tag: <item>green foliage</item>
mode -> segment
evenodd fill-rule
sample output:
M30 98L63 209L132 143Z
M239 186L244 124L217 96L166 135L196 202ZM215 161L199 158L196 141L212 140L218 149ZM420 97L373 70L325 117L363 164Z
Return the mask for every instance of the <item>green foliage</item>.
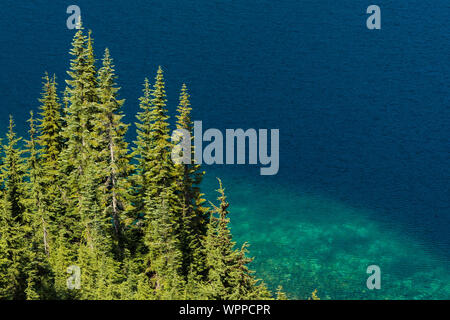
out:
M26 297L25 291L27 287L27 279L26 275L29 262L27 255L27 237L29 234L24 202L25 196L25 167L22 156L23 151L18 148L18 144L21 138L17 138L14 129L14 121L10 116L9 129L7 135L7 144L3 147L4 151L4 156L0 174L1 176L2 186L0 204L0 213L1 213L0 226L0 298L5 299L22 299Z
M36 228L36 232L40 233L46 254L49 255L59 228L59 222L64 215L64 204L62 200L62 180L60 164L60 154L63 147L63 142L61 134L62 126L61 106L57 94L57 87L55 75L51 80L47 74L44 77L43 89L40 101L40 117L35 121L39 124L34 129L34 120L30 119L30 140L28 144L29 153L28 164L28 170L30 187L29 190L30 198L33 202L31 206L31 211L34 212Z
M96 123L95 132L97 136L98 150L96 156L96 165L99 169L100 195L100 204L104 217L111 217L113 222L109 232L113 236L116 255L122 256L124 247L123 230L123 222L126 212L132 211L133 207L130 200L130 180L127 178L133 169L130 163L130 156L128 152L128 145L125 140L125 136L128 126L122 122L123 115L121 109L124 101L117 98L119 89L115 82L116 77L113 62L108 49L106 49L104 55L102 67L99 71L98 82L99 112Z
M124 122L122 109L125 101L120 99L114 65L109 50L105 50L100 69L96 68L92 34L82 28L75 33L70 52L72 57L61 104L58 96L56 78L44 74L37 120L32 112L29 121L29 138L24 144L14 131L14 123L11 117L5 144L1 145L0 170L0 299L264 299L272 298L264 285L254 277L247 265L253 260L247 257L247 244L236 250L228 224L228 205L221 183L219 190L219 206L209 209L199 187L205 172L195 162L176 164L170 158L175 145L170 140L171 135L163 72L159 66L153 86L145 79L136 126L135 146L132 153L125 138L128 127ZM183 84L176 116L176 128L188 131L193 139L193 127L188 90ZM78 266L81 271L81 288L68 288L68 266Z
M61 108L57 94L57 88L56 79L55 75L51 80L47 73L44 78L43 90L41 99L40 114L41 118L38 120L39 124L40 135L36 138L38 143L42 149L42 153L43 165L48 172L49 178L53 178L57 177L58 171L58 163L59 155L63 146L61 134L62 125Z
M151 131L150 130L152 121L151 114L151 92L149 80L146 78L144 82L143 96L139 98L140 103L139 104L141 111L137 113L136 119L139 121L135 123L137 129L136 132L137 138L134 143L136 146L133 151L133 155L137 163L136 175L134 176L134 180L136 191L136 195L135 199L137 211L142 213L144 205L144 196L146 193L145 187L149 184L145 179L146 175L149 170L149 164L152 141Z
M44 169L41 163L36 136L37 132L33 112L30 112L30 119L28 120L30 127L29 133L30 139L26 144L26 152L28 156L26 159L26 174L28 178L26 182L26 192L24 200L29 233L28 252L29 263L28 268L27 288L25 291L27 299L38 299L53 298L53 294L54 290L53 285L54 278L49 261L50 249L50 243L48 225L49 218L47 213L48 208L45 207L45 195L47 190L43 184Z
M232 300L241 299L267 299L271 297L263 283L253 277L252 273L247 266L253 259L246 257L248 244L244 243L240 249L234 249L235 245L228 225L230 221L228 217L228 210L229 204L226 200L225 191L219 178L219 183L218 196L219 206L212 205L213 209L208 227L205 244L208 273L207 285L205 289L206 296L210 299Z
M149 278L150 286L154 291L156 298L176 299L183 286L183 282L181 274L182 258L182 253L180 249L180 240L177 234L176 221L173 210L170 209L170 190L164 190L159 196L159 201L153 201L149 204L145 234L145 242L148 248L147 263L148 267L145 273Z
M276 299L279 300L287 300L287 296L286 295L283 291L283 289L281 285L280 284L277 288L276 293Z
M317 295L317 289L315 289L312 293L310 298L307 299L309 300L320 300L320 299Z
M164 78L162 69L159 67L157 73L154 86L151 92L152 99L151 100L150 114L149 143L148 159L146 159L148 170L145 172L144 181L147 184L145 188L146 192L146 196L150 202L159 197L163 191L169 189L173 191L175 187L174 183L173 174L174 168L171 159L171 148L169 124L166 106L166 98ZM166 195L172 198L167 199L168 202L173 202L172 195ZM170 210L172 204L168 204Z
M97 115L97 77L94 62L91 36L87 37L83 35L83 27L75 34L70 53L73 57L68 74L71 80L66 80L67 86L65 91L67 104L64 121L65 125L62 129L61 134L64 140L64 145L59 158L61 175L65 180L60 193L66 204L64 215L60 219L58 227L65 230L64 236L68 238L67 245L76 247L81 240L84 227L82 222L90 208L92 201L98 201L90 197L96 196L95 190L82 190L83 187L92 187L93 182L87 183L87 179L91 180L97 178L88 176L87 172L94 167L94 160L91 156L95 150L96 142L94 129L94 121ZM73 254L74 261L77 254Z
M175 164L175 177L180 206L179 210L181 215L180 228L179 232L184 254L183 259L183 275L194 277L198 280L202 279L206 275L205 270L205 251L203 247L203 241L206 235L208 220L208 208L204 206L205 200L200 190L200 186L204 173L200 165L195 163L194 159L195 151L192 146L191 155L191 163L185 163ZM176 129L180 130L184 130L190 134L191 140L194 140L193 129L193 124L190 115L191 110L188 91L186 85L183 84L180 95L180 100L177 109L177 114Z

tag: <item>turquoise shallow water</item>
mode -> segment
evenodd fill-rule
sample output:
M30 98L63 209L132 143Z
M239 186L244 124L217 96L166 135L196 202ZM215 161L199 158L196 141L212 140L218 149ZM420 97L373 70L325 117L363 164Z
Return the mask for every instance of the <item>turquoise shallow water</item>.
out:
M374 218L377 213L353 207L338 201L307 192L298 192L291 188L255 183L238 176L229 175L223 180L231 204L230 208L233 234L237 242L248 241L250 245L250 255L255 257L252 267L257 271L257 276L264 279L272 289L281 284L290 298L301 299L308 298L313 290L317 288L319 297L323 299L450 299L450 274L448 268L449 261L431 246L406 232L402 232L402 226ZM381 290L368 290L366 284L367 277L366 270L369 265L378 265L381 270ZM221 174L211 169L203 185L209 199L213 198L216 185L214 174Z

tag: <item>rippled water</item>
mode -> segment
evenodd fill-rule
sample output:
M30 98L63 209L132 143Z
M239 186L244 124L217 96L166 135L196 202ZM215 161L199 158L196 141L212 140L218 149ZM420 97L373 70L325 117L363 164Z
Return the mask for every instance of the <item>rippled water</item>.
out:
M250 241L250 253L255 259L252 266L273 290L281 283L290 298L304 299L309 297L316 288L321 299L448 299L450 295L450 275L448 271L449 260L432 246L407 233L400 225L388 220L373 219L377 212L359 208L305 191L295 191L289 188L249 182L244 178L223 179L229 196L232 231L239 245L244 241ZM371 265L378 265L381 270L381 290L368 290L366 284L367 277L366 268ZM205 185L206 190L213 190L216 186L216 181L207 178ZM213 198L214 193L208 193L209 198Z
M133 122L144 77L152 78L159 64L165 68L170 109L174 111L182 81L191 89L195 120L203 120L204 128L280 128L280 171L276 177L259 177L257 167L206 168L209 174L204 188L211 195L213 177L221 176L229 189L232 202L233 229L238 240L250 240L258 274L273 285L281 282L292 297L304 298L316 287L323 298L449 298L450 214L450 122L449 35L450 3L443 0L378 1L382 14L382 30L370 31L365 28L367 1L295 0L197 1L78 1L86 27L92 29L98 58L107 45L115 60L125 104L126 121ZM66 27L68 3L39 0L24 2L2 1L3 14L0 20L0 87L2 92L0 126L6 128L8 114L12 113L18 122L18 129L23 135L29 108L36 108L43 71L55 72L62 85L68 65L68 51L73 32ZM367 264L379 264L383 274L382 290L368 292L365 286Z

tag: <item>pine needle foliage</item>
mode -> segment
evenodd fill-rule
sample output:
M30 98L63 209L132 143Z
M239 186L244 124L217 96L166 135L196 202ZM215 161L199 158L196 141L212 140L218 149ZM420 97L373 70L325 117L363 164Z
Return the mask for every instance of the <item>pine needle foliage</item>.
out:
M272 299L264 283L256 278L249 268L248 243L236 249L229 226L229 206L220 179L218 205L208 205L199 187L205 173L196 161L178 164L171 159L176 143L171 140L171 126L189 133L193 140L190 96L186 85L182 85L174 123L170 122L163 69L158 67L153 84L145 78L136 121L136 135L132 149L125 138L129 127L124 121L125 100L120 98L115 66L109 50L105 49L101 62L96 60L92 32L86 32L79 21L81 29L75 33L69 53L71 57L66 85L60 97L55 76L44 75L37 113L30 112L28 138L24 140L16 135L12 116L6 136L0 143L0 299L82 299L86 300L115 299ZM80 286L72 286L75 275ZM69 274L79 267L80 275ZM193 148L188 150L193 160L195 152ZM285 297L279 289L278 298Z

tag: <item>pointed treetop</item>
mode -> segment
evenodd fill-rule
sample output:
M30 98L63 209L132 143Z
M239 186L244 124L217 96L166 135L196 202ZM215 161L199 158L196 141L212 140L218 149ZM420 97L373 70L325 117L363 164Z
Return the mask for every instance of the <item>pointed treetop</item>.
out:
M164 77L163 73L164 74L163 70L161 66L159 66L157 72L157 74L155 78L156 81L155 86L156 86L158 82L159 82L163 83L164 81Z
M115 71L114 70L113 60L110 54L110 52L108 48L105 48L104 54L102 60L102 65L103 69L107 69L111 71Z
M79 14L78 19L78 21L76 23L76 29L80 30L83 29L82 23L81 14Z
M106 47L104 53L104 59L108 58L109 60L110 56L110 52L108 47Z
M226 200L225 189L223 186L222 182L220 178L216 177L217 181L218 179L219 185L219 189L216 190L220 195L218 199L221 200L225 201Z
M220 202L220 208L215 205L211 202L210 203L217 213L219 213L219 214L222 219L225 218L228 213L227 209L229 205L229 204L226 200L225 190L223 187L222 182L220 178L217 178L217 179L219 183L219 189L216 190L219 194L218 198L217 198Z
M21 140L21 138L16 138L16 134L14 130L15 125L14 120L12 115L9 115L9 124L7 136L9 143L13 145L17 143L17 142Z
M149 93L150 91L149 87L150 88L149 78L148 80L147 76L144 80L144 88L143 90L144 94Z
M184 83L183 82L180 97L180 103L183 107L187 107L191 105L190 104L189 99L190 97L186 84Z
M9 133L12 133L15 126L13 117L10 113L9 118Z
M190 113L192 109L190 106L189 96L188 90L185 84L183 83L181 90L178 108L177 106L178 115L176 115L177 121L176 125L178 130L179 129L184 129L190 131L192 131L192 124L190 116Z
M34 133L34 124L36 120L34 118L34 113L35 112L31 111L28 113L30 114L30 118L26 121L30 123L30 131L33 131Z
M45 71L44 74L45 75L41 78L44 80L44 84L48 83L49 81L49 75L47 71Z
M154 98L152 102L158 104L162 107L164 107L165 106L166 98L164 77L163 73L163 69L159 65L155 79L156 80L153 86L152 95Z
M92 64L95 63L94 51L93 44L94 41L92 37L92 31L90 30L88 31L87 46L87 54L89 59Z

